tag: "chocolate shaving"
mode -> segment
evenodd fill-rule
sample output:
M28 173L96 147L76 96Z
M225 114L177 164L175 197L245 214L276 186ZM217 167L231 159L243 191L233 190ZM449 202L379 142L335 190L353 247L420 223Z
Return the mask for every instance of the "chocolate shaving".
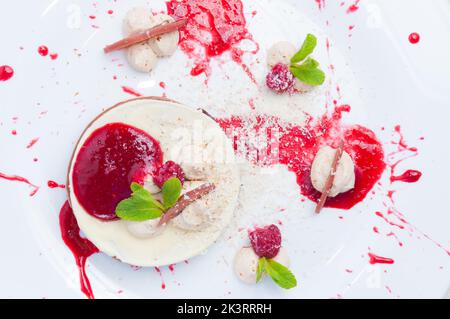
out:
M210 183L206 183L192 190L187 192L180 197L176 204L167 211L161 218L158 226L162 225L181 214L184 209L191 204L196 201L208 194L215 189L215 185Z
M131 46L148 40L162 35L168 33L172 32L186 25L188 20L187 18L165 24L159 25L155 27L142 31L133 34L119 41L105 47L103 52L107 53L126 48Z
M333 185L335 176L339 162L342 156L344 149L344 141L341 141L337 150L334 157L330 171L330 173L326 181L325 185L323 189L322 194L318 203L315 210L316 213L319 214L325 204L331 189Z
M205 115L211 118L212 120L217 121L216 118L213 117L209 112L202 108L199 108L201 109L197 109L199 110Z

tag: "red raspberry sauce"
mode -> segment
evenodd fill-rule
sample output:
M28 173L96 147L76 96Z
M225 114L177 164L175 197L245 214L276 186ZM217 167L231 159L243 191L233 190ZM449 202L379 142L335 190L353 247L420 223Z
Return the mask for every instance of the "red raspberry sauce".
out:
M81 289L84 294L90 299L94 299L94 297L88 277L85 270L85 265L87 258L94 254L99 252L98 248L87 239L80 237L80 229L77 223L77 221L67 200L60 210L59 220L62 239L74 255L77 265L79 269Z
M102 220L112 220L116 219L115 209L118 203L131 195L130 186L132 182L143 183L144 177L162 165L163 154L158 142L142 130L122 123L112 123L104 126L93 132L85 142L79 152L74 165L73 176L73 190L79 202L90 215Z
M242 1L238 0L172 0L167 2L168 13L178 19L185 18L189 19L187 24L184 28L180 29L180 47L195 63L191 71L191 76L195 76L205 73L207 76L210 72L210 62L211 58L220 56L230 50L232 60L242 66L242 67L247 74L254 82L254 78L250 71L249 67L242 62L242 57L245 52L236 47L243 40L249 40L253 42L252 37L247 28ZM250 53L257 53L257 49Z
M255 118L232 117L227 119L218 119L219 123L234 143L236 152L244 156L253 163L263 166L281 164L285 166L296 175L301 194L317 203L321 194L313 188L310 176L310 169L316 154L320 147L327 145L337 148L338 144L342 138L345 142L344 149L354 161L356 178L354 189L333 198L328 198L325 206L334 208L349 209L362 201L380 178L385 169L384 154L383 147L373 132L369 129L359 125L344 126L340 123L342 112L348 112L350 107L346 105L336 108L332 115L325 115L313 124L310 120L304 127L285 122L276 117L263 115ZM263 147L256 148L253 143L248 143L249 137L255 134L259 141L263 141Z

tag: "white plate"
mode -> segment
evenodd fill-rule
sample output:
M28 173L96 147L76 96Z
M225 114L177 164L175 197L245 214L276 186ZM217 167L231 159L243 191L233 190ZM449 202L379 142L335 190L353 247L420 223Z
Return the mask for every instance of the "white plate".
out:
M160 274L152 269L135 270L100 253L89 259L87 270L96 297L129 297L168 298L175 297L350 298L355 297L396 298L443 297L450 283L449 231L450 217L446 208L448 190L450 151L447 147L450 128L448 124L450 93L450 6L448 1L397 0L361 1L359 10L350 14L345 13L353 1L325 1L325 7L320 11L316 1L262 0L244 2L250 30L261 46L260 57L263 62L265 49L276 40L288 40L298 43L308 31L320 36L317 58L325 65L332 63L336 68L333 87L337 84L341 87L341 103L350 103L353 109L344 121L364 124L375 131L385 146L386 154L395 149L393 128L400 123L407 143L419 147L419 155L402 163L397 172L412 168L423 172L423 178L416 184L395 184L395 204L411 225L400 231L373 213L386 210L389 172L385 173L374 194L350 211L325 210L320 216L313 216L313 203L300 201L294 176L281 168L276 171L243 169L243 189L240 196L247 196L245 209L225 236L204 255L175 266L174 272L165 267ZM165 92L168 97L193 106L203 106L218 116L251 112L247 101L256 95L255 105L258 111L276 114L293 122L300 121L290 112L291 100L275 103L272 96L263 96L234 63L213 61L214 70L207 88L202 78L190 78L187 57L180 51L173 57L162 62L150 76L136 73L127 66L122 52L105 56L100 49L120 35L121 19L129 8L144 1L100 2L50 0L46 1L14 1L3 5L0 15L2 42L0 65L11 65L15 71L14 78L0 84L0 173L23 176L41 187L35 197L29 197L30 188L24 184L0 179L0 197L3 203L0 237L3 257L0 269L0 297L81 297L78 274L73 257L61 239L58 222L59 209L67 197L64 190L47 188L47 180L64 183L69 158L78 136L88 122L103 109L130 97L121 90L122 85L133 87L146 95L160 95ZM282 220L282 232L292 260L292 270L297 276L299 287L285 292L268 281L251 288L239 282L232 272L232 259L238 248L245 244L245 232L239 232L237 228ZM312 95L299 98L307 111L313 114L320 113L325 97L326 86ZM396 260L393 265L369 265L367 255L369 250ZM59 55L56 60L39 56L37 47L44 44ZM251 197L252 189L265 182L267 186L259 199ZM260 82L266 71L263 63L254 65L255 75ZM407 37L413 31L422 35L419 44L411 45ZM332 45L328 56L324 41L328 36ZM155 7L164 8L164 1L148 1ZM399 245L394 236L385 236L393 231L404 246ZM34 146L26 148L33 138L40 138ZM168 84L165 90L157 85L162 81ZM166 283L166 289L161 289L161 279ZM276 211L285 207L283 215ZM372 231L377 226L381 234Z

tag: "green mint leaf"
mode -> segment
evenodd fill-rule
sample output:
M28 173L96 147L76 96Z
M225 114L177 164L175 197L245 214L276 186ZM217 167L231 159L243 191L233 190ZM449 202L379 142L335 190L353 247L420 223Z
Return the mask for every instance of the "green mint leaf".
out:
M143 186L135 182L133 182L130 187L133 192L135 192L141 189L143 189Z
M317 44L317 39L314 35L310 34L308 34L302 45L302 46L298 52L291 58L291 63L297 63L302 61L306 59L314 50Z
M291 65L290 70L296 78L305 83L309 85L314 86L322 85L325 81L325 73L318 68L319 64L316 60L309 58L301 65Z
M137 183L134 183L130 186L133 192L130 198L122 200L116 207L116 215L120 218L124 220L131 221L144 221L161 217L164 211L163 207L147 190Z
M174 206L178 200L181 194L182 189L182 185L180 180L175 177L168 180L163 184L162 191L164 207L168 209Z
M146 200L151 201L153 205L159 208L164 211L165 209L165 207L157 200L141 185L137 183L133 182L130 187L136 197L143 196L143 199Z
M277 285L285 289L289 289L293 288L297 286L297 281L295 277L290 270L286 267L273 260L267 260L265 268L267 273Z
M265 272L266 263L267 261L265 257L261 257L258 262L257 270L256 275L257 273L256 281L257 283L261 280L263 275Z

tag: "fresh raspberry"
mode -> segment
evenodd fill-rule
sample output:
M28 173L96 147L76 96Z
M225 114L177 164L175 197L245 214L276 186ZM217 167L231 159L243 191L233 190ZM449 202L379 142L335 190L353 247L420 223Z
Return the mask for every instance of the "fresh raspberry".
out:
M158 187L162 188L163 184L169 179L173 177L177 177L181 182L183 184L185 180L185 175L181 167L176 163L172 161L167 161L167 162L157 169L153 177L153 181Z
M293 74L290 71L288 66L284 64L280 63L275 65L269 73L266 78L266 83L269 88L278 94L282 94L292 89L295 83Z
M275 257L278 253L280 249L281 245L281 233L278 227L274 224L261 228L257 228L253 231L249 232L249 236L254 252L260 257L265 257L270 259Z

